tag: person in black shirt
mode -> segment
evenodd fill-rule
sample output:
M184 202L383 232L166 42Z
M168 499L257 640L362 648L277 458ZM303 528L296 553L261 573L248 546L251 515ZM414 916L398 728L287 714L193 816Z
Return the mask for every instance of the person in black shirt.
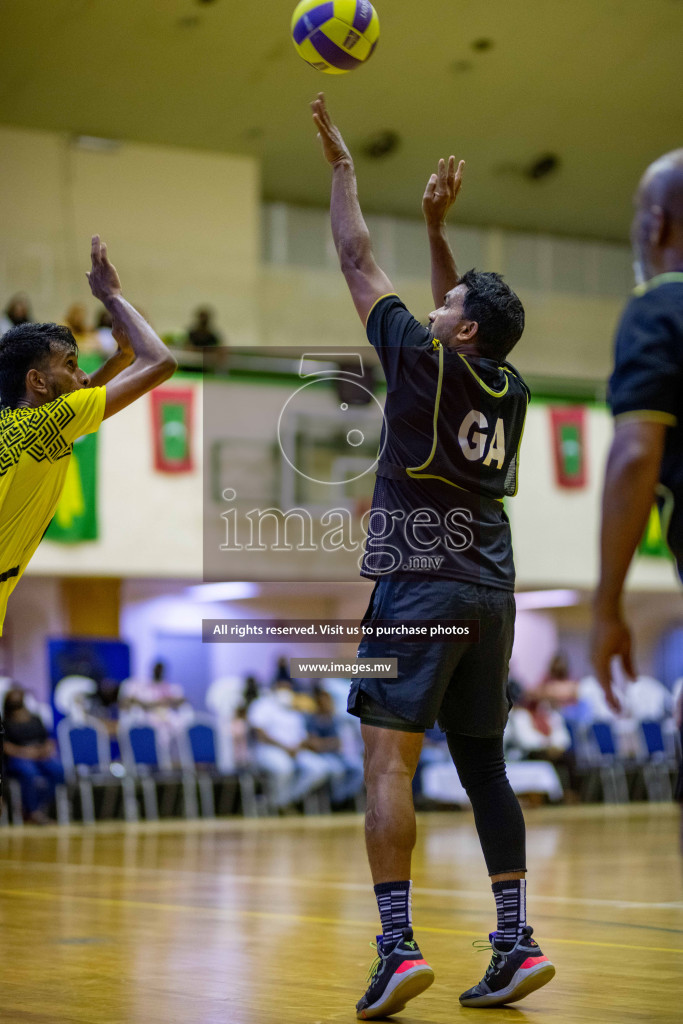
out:
M609 400L615 420L615 432L605 471L602 508L600 579L595 593L592 653L596 674L612 707L619 707L612 689L612 658L617 658L628 677L635 678L631 634L622 611L622 596L626 575L656 499L659 507L664 535L675 558L679 576L683 579L683 148L664 155L648 167L637 189L631 233L638 285L623 314L616 336L615 363L609 386ZM678 784L678 797L683 801L683 765Z
M7 762L7 775L20 781L23 813L27 821L41 825L48 820L44 809L54 800L55 787L64 781L64 773L61 763L56 755L56 748L41 719L26 708L24 701L25 693L21 687L15 684L6 692L3 709L5 758Z
M449 750L470 799L496 902L499 926L492 936L493 958L484 979L459 997L465 1006L491 1006L517 1000L552 979L554 968L531 937L525 913L525 828L522 813L505 773L503 735L508 709L506 682L514 628L514 567L504 497L516 492L518 456L529 393L519 374L505 359L524 331L524 310L518 298L497 274L471 271L459 276L446 236L444 219L460 188L464 165L441 161L422 198L432 257L432 291L437 306L426 329L410 314L375 261L358 200L353 160L320 95L311 106L325 156L332 168L331 223L340 264L357 311L380 358L387 381L384 421L362 575L377 580L364 623L385 619L479 619L480 643L362 641L358 656L398 657L398 679L355 679L349 697L349 711L362 719L367 793L366 844L383 930L368 989L355 1008L360 1020L396 1013L433 982L433 973L413 938L411 915L411 858L416 828L411 786L426 730L437 720L447 735Z
M196 310L195 315L195 321L188 331L188 340L191 347L200 348L214 347L221 344L221 340L220 336L213 328L212 320L213 314L211 310L205 307Z

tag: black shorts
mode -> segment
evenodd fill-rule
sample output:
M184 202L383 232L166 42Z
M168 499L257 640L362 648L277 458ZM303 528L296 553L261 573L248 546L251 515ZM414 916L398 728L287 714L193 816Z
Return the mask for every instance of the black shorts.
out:
M385 576L376 582L364 620L434 620L479 619L479 643L454 643L431 641L405 641L362 639L358 649L358 657L397 657L398 679L360 678L351 684L347 710L368 724L420 733L437 722L443 730L471 736L498 736L503 734L510 706L507 693L508 667L512 649L516 606L513 592L493 587L439 578L416 580L399 576Z

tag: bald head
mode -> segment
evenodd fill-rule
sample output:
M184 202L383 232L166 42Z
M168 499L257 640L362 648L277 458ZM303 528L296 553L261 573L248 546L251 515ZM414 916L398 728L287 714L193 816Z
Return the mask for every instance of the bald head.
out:
M678 149L664 155L650 165L641 179L637 196L649 205L655 205L659 206L677 220L683 220L683 149Z
M658 274L674 270L683 270L683 149L678 149L664 155L650 165L641 179L635 198L636 209L632 225L631 237L637 262L644 278L648 279Z

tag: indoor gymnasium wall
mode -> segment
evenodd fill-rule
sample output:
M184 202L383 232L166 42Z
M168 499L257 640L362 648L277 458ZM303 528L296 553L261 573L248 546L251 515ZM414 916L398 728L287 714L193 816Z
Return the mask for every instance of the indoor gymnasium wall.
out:
M614 327L633 284L632 258L628 244L577 239L458 224L458 207L449 219L449 237L460 268L494 269L502 273L523 300L527 315L526 332L512 360L523 372L537 376L548 375L604 380L610 372ZM339 271L326 210L276 203L263 204L263 255L261 299L259 305L259 334L264 344L345 344L362 342L364 334ZM409 309L422 321L433 307L429 278L429 250L423 220L383 216L367 216L376 257Z
M526 310L526 327L524 337L510 358L515 366L527 375L606 380L611 370L613 335L628 294L619 297L564 294L519 286L518 291ZM297 267L264 265L260 272L261 283L257 333L263 345L323 345L338 346L363 344L365 334L339 271L302 269ZM434 307L429 288L427 265L422 278L402 276L392 278L394 288L414 315L423 322ZM514 287L514 275L507 278Z
M259 163L251 158L178 148L129 143L102 148L55 133L0 127L0 305L16 291L27 290L39 319L61 319L70 303L80 299L95 310L84 275L91 232L98 231L109 243L111 255L121 271L126 291L162 333L184 330L196 305L207 302L217 310L217 325L233 345L356 345L364 336L336 264L326 211L260 203ZM631 285L628 246L460 226L454 221L452 238L462 265L499 268L521 295L527 310L527 329L514 361L528 374L604 379L609 371L614 327ZM407 304L422 319L432 309L424 228L418 220L368 217L379 259Z
M178 475L154 472L150 402L147 397L104 424L100 432L100 540L72 546L43 541L28 570L32 575L99 575L198 579L202 576L201 384L183 377L181 384L193 388L197 399L193 472ZM612 420L605 406L586 407L587 486L574 489L560 488L555 481L550 405L532 400L527 419L520 462L519 493L505 504L511 520L519 586L592 588L597 574L597 530L604 463L612 432ZM258 444L271 453L274 435L270 426L292 391L287 385L215 382L210 386L225 392L218 400L230 414L221 430L230 444L225 457L234 470L228 481L248 503L242 510L268 508L276 498L277 468L273 463L274 483L270 486L264 475L270 462L260 457ZM292 550L277 557L283 575L274 576L273 559L244 549L230 554L231 576L237 579L357 579L356 556ZM634 588L674 590L676 585L670 563L661 559L639 558L633 570L631 584ZM321 389L317 399L321 416L331 415L335 407L334 391ZM218 502L210 511L218 523L217 543L224 542L225 524L219 515L231 506ZM238 538L244 546L244 523ZM243 451L246 437L252 445ZM315 522L321 509L315 506Z
M587 477L585 486L580 488L560 487L556 484L549 405L532 401L528 413L521 451L518 495L506 503L511 522L518 585L525 587L593 587L597 579L600 511L604 467L613 431L613 421L605 406L587 407L585 428ZM629 589L678 591L672 562L662 558L636 557L629 578Z
M97 149L58 134L0 127L0 305L17 290L29 293L37 319L61 319L71 303L82 300L94 312L98 305L90 294L85 275L89 263L90 236L97 231L108 242L111 258L121 273L125 294L142 309L160 333L185 329L199 303L213 305L226 338L253 345L259 250L259 171L257 162L249 158L194 150L129 143Z

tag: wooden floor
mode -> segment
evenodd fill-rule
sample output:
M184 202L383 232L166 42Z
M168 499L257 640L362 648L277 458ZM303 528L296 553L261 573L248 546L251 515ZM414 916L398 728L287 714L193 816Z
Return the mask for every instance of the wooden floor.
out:
M305 1024L352 1021L373 954L368 945L376 930L376 910L365 861L360 817L156 825L0 830L0 1020L5 1024ZM470 814L421 815L414 874L415 935L436 972L436 984L393 1020L437 1024L483 1019L487 1022L682 1024L683 1019L683 895L678 812L673 806L644 807L541 809L527 813L529 856L529 919L544 950L557 965L556 980L514 1007L501 1010L463 1010L456 997L481 977L489 959L470 945L493 927L492 900Z

